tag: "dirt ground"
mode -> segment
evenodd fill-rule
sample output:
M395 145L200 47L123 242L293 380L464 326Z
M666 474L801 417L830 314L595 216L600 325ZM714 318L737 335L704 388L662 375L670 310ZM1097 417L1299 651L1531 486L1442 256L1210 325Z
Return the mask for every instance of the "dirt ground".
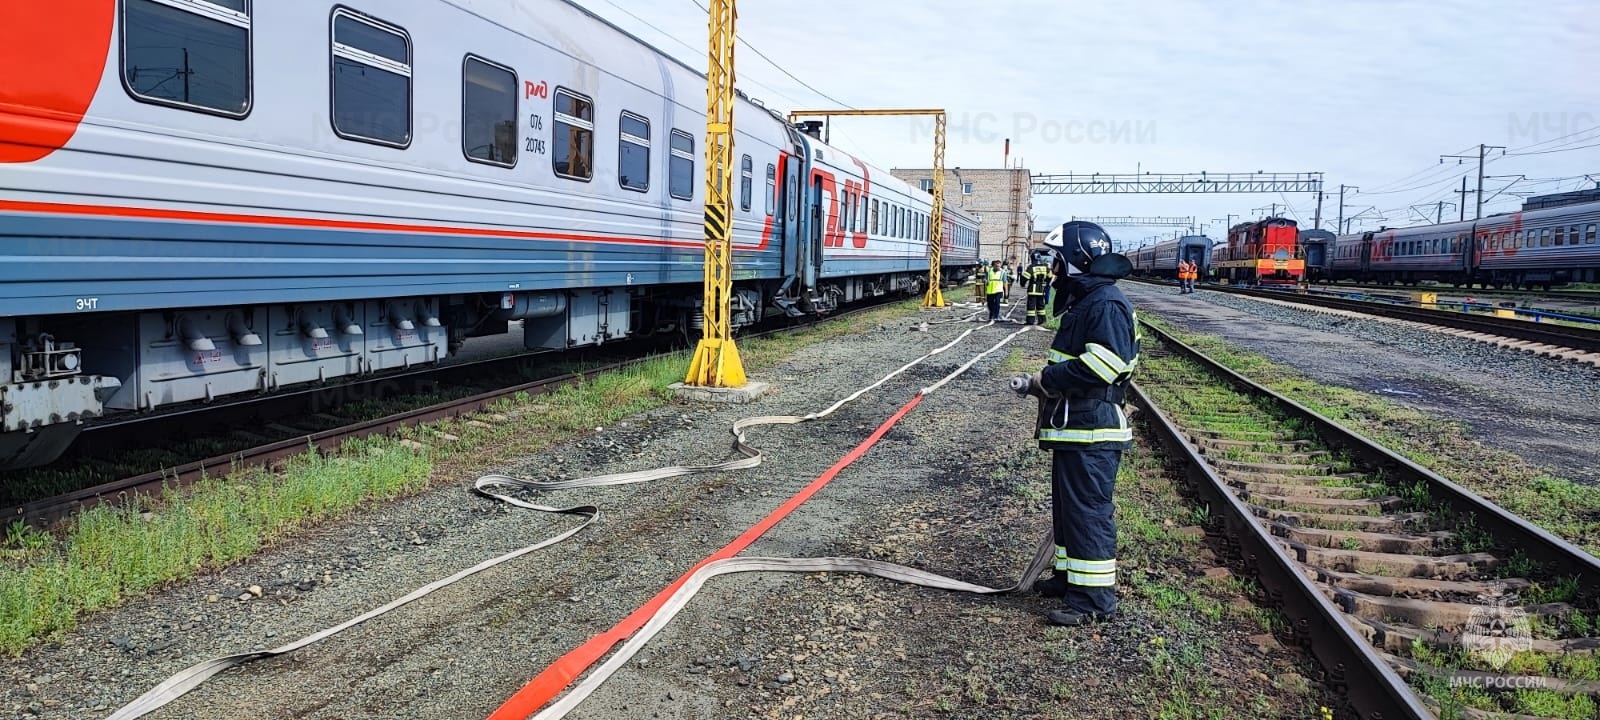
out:
M1301 371L1319 381L1381 395L1402 404L1467 424L1483 444L1511 453L1562 478L1590 484L1600 483L1600 448L1592 433L1600 424L1600 368L1557 361L1445 335L1364 320L1337 317L1211 292L1181 295L1173 288L1124 282L1128 294L1142 311L1156 314L1189 331L1213 335Z
M1301 653L1274 640L1275 615L1253 605L1254 585L1221 567L1157 457L1141 449L1128 457L1119 494L1125 617L1092 629L1051 629L1041 619L1053 604L1035 596L978 597L844 575L760 574L718 578L628 667L570 718L1188 717L1316 717L1320 706L1333 704ZM771 457L757 469L550 495L541 502L600 505L601 519L573 540L464 580L419 602L294 654L226 672L151 718L472 718L485 716L554 659L613 624L821 473L921 389L1017 328L980 327L968 341L820 422L755 430L751 439ZM0 710L14 717L102 718L171 674L205 658L274 646L331 625L465 567L571 527L573 520L508 508L468 493L461 485L361 513L236 567L180 585L85 622L77 631L0 664ZM856 464L751 548L745 555L875 557L997 587L1011 585L1048 523L1047 457L1030 442L1032 407L1003 388L1011 373L1040 366L1049 335L1030 331L1011 354L999 352L918 407ZM719 460L729 456L727 428L736 417L816 411L973 326L965 323L917 327L924 320L957 317L947 312L907 318L805 350L761 375L778 390L754 406L736 408L675 404L525 459L505 471L540 477L568 477ZM239 599L251 585L263 586L260 599Z

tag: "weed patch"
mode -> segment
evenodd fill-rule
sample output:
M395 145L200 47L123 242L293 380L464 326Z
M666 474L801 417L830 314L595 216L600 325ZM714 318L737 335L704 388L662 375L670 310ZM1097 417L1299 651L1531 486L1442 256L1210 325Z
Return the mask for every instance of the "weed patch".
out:
M0 538L0 652L16 654L49 635L72 629L82 615L110 608L165 585L237 563L312 526L345 517L368 503L407 497L517 456L522 456L672 401L668 385L685 377L689 357L680 353L652 358L617 372L592 377L537 398L524 395L498 402L491 414L506 418L491 424L460 418L349 443L332 453L309 452L290 459L279 470L247 469L123 504L108 503L81 513L51 533L11 524ZM772 366L802 348L906 316L917 304L904 302L779 336L741 341L746 367Z

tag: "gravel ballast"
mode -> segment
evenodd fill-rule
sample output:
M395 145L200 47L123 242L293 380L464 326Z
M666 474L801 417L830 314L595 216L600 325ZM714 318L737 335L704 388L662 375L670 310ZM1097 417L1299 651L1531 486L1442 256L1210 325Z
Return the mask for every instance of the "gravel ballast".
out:
M1560 477L1588 484L1600 484L1600 463L1592 433L1600 424L1600 367L1559 361L1433 332L1371 320L1340 317L1214 292L1180 295L1175 288L1124 282L1128 294L1140 309L1151 312L1188 331L1213 335L1282 364L1296 368L1315 380L1379 395L1402 404L1467 424L1481 443L1513 454Z
M542 496L540 503L598 505L599 521L566 543L486 571L367 624L288 656L226 672L151 718L483 718L548 663L624 617L695 563L734 538L841 457L912 396L1017 327L980 327L968 341L818 422L756 429L750 439L770 456L758 469ZM1154 637L1189 642L1146 615L1076 634L1047 631L1040 618L1053 604L1036 597L981 598L847 576L761 574L716 579L666 631L572 718L919 717L937 710L958 717L1121 717L1132 703L1157 703L1170 680L1145 659ZM572 527L578 519L510 508L467 492L471 476L454 486L372 509L231 567L88 619L75 631L3 663L0 710L17 717L103 717L175 672L207 658L279 645L346 619L453 572ZM1006 350L926 400L862 459L744 554L774 556L855 555L891 560L998 588L1010 585L1048 522L1044 458L1029 439L1033 406L1004 390ZM954 312L906 318L801 350L793 358L755 375L777 391L753 406L729 407L675 403L526 458L502 470L534 478L572 477L726 460L732 420L751 415L805 414L823 408L974 325L918 325ZM1198 631L1229 694L1218 701L1249 717L1300 715L1310 696L1300 655L1266 642L1251 647L1241 639L1260 631L1240 618ZM1187 550L1182 561L1137 570L1179 582L1201 574ZM1037 367L1049 335L1030 331L1017 342ZM1104 682L1108 689L1092 708L1069 700Z

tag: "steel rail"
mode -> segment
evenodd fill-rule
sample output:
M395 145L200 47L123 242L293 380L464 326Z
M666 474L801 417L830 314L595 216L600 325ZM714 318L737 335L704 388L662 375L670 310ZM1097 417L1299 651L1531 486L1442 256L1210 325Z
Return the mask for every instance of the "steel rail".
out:
M240 468L270 465L311 449L332 450L346 441L390 433L398 429L485 411L498 401L521 394L543 395L593 376L614 372L664 355L650 354L567 374L509 386L361 422L289 438L156 471L152 471L0 510L0 522L45 526L107 501L118 501L158 491L169 486L182 487L208 477L218 477ZM527 354L511 357L449 366L430 371L372 379L370 384L401 382L419 386L421 376L432 373L469 377L471 372L527 360ZM827 321L845 318L880 307L885 303L873 303L802 323L749 334L744 338L758 338L802 330ZM267 410L301 406L297 403L312 402L320 393L339 392L340 388L321 388L295 392L288 399L264 398L249 407ZM205 408L172 414L186 423L206 414ZM236 411L234 406L213 407L209 412ZM667 355L681 355L688 351L679 351Z
M1395 293L1400 292L1413 293L1430 292L1442 295L1468 295L1490 297L1512 298L1524 301L1543 300L1563 300L1592 302L1600 305L1600 291L1566 291L1554 290L1550 291L1471 288L1441 285L1427 286L1386 285L1363 283L1350 284L1336 283L1312 283L1311 288L1331 292L1342 292L1347 290Z
M1370 302L1288 292L1236 288L1206 287L1209 289L1252 297L1259 297L1362 313L1488 334L1588 352L1600 352L1600 330L1540 323L1460 312L1406 307Z
M1228 538L1237 544L1246 565L1257 574L1268 595L1290 619L1295 636L1321 662L1335 691L1346 695L1362 717L1431 719L1435 716L1341 610L1215 470L1177 424L1135 383L1131 398L1145 412L1150 426L1168 451L1183 461L1185 474L1198 495L1219 515ZM1269 399L1288 415L1305 422L1321 440L1332 448L1345 449L1369 467L1382 470L1393 483L1425 482L1432 498L1455 512L1473 517L1477 525L1508 547L1515 547L1564 574L1578 577L1586 588L1600 583L1600 560L1465 488L1401 456L1353 430L1230 369L1158 328L1142 322L1146 333L1160 340L1167 349L1194 361L1211 374L1246 395Z
M1600 353L1600 330L1451 311L1416 308L1284 291L1264 290L1204 284L1201 289L1250 297L1262 298L1371 315L1457 329L1592 353ZM1150 280L1136 280L1147 284L1170 285L1165 282Z

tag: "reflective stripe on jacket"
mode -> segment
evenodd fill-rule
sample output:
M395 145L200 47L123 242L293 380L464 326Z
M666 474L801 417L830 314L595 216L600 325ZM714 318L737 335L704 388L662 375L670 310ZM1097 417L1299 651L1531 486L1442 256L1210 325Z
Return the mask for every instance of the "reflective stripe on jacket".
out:
M1124 449L1131 447L1132 430L1119 402L1107 401L1106 394L1117 395L1128 383L1139 362L1139 345L1133 307L1111 278L1092 276L1078 280L1084 292L1063 315L1048 357L1049 363L1040 375L1043 388L1062 397L1041 401L1037 437L1043 448L1056 450L1097 448Z
M1040 263L1028 266L1022 275L1029 295L1034 296L1042 296L1046 294L1051 278L1050 266Z

